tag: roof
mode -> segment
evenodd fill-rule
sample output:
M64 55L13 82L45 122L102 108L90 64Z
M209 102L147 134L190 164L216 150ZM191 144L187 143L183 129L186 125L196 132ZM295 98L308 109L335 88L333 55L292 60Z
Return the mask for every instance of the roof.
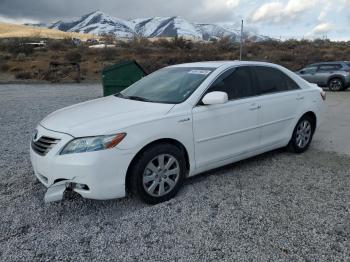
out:
M315 63L311 65L317 65L332 64L341 64L346 63L346 64L350 63L350 61L334 61L330 62L325 62Z
M270 66L275 64L267 63L268 62L249 61L243 61L235 60L231 61L227 60L228 61L216 61L198 62L190 63L174 65L169 67L194 67L213 68L218 68L222 66L230 66L249 65L263 65L267 66L270 65Z

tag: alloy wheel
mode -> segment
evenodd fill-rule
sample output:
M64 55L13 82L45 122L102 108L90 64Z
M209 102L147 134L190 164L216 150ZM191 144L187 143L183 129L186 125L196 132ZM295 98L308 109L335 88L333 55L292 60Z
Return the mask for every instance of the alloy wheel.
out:
M304 120L300 122L297 128L296 143L299 148L305 148L308 144L311 138L312 134L312 128L311 124L308 120Z
M176 185L180 177L180 167L179 163L176 158L170 155L166 154L161 154L151 160L147 165L144 171L143 176L143 187L146 193L154 197L160 197L165 195L172 191Z
M330 90L333 91L339 91L343 88L343 84L342 84L341 80L337 79L333 79L333 81L332 79L329 85Z

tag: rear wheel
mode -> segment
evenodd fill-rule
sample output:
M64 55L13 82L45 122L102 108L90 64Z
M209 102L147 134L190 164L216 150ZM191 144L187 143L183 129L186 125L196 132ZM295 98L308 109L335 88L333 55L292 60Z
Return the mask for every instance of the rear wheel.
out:
M343 79L338 78L334 78L329 81L328 86L330 91L340 91L344 90L344 84L342 80Z
M166 201L174 197L179 190L185 177L186 167L185 159L182 151L174 145L168 144L158 144L146 150L139 155L131 169L130 180L129 182L132 192L145 202L151 204L155 204Z
M309 147L312 141L313 136L315 128L314 124L315 125L313 120L311 116L307 115L305 115L300 119L295 128L291 139L289 143L288 148L290 151L297 153L302 153L306 151Z

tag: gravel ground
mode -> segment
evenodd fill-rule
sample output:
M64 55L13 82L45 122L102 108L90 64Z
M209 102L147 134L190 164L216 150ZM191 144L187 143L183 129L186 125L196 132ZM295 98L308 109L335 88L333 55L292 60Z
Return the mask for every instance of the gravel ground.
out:
M2 85L0 91L0 261L84 261L88 260L139 261L325 261L350 261L350 156L321 151L318 143L303 155L295 155L279 150L225 167L187 180L177 197L168 202L154 206L148 206L133 198L109 201L95 201L83 199L76 195L70 195L65 201L44 205L43 198L46 189L34 179L29 161L28 142L36 123L49 113L61 107L101 96L101 88L97 86L58 86L50 85L32 86Z

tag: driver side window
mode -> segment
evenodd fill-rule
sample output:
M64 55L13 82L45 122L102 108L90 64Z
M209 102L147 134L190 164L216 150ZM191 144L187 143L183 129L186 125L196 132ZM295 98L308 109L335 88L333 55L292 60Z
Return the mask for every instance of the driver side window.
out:
M231 100L239 99L257 95L254 89L253 76L250 67L246 66L231 69L223 73L211 86L206 93L217 91L226 92L228 95L228 99Z

